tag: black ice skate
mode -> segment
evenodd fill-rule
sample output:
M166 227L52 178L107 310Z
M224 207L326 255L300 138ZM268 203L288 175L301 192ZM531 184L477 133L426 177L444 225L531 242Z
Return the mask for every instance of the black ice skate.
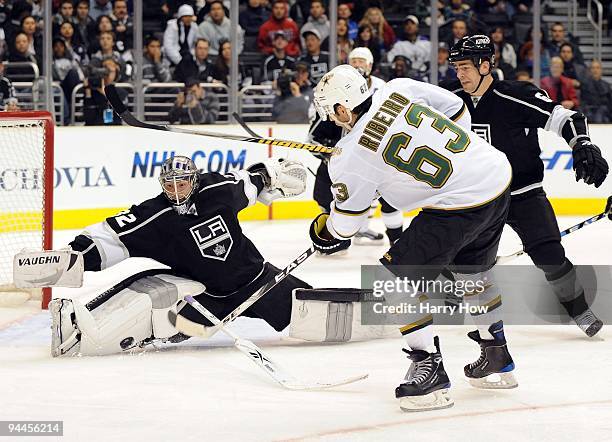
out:
M478 331L472 331L468 333L468 337L475 341L480 345L481 353L478 360L464 367L465 374L468 378L471 385L478 388L491 389L508 389L517 387L518 384L512 373L515 367L513 360L508 350L503 330L503 323L500 321L491 325L488 330L495 338L491 340L486 340L481 338Z
M592 337L600 331L603 326L603 322L597 318L590 308L587 308L584 312L572 318L580 329L589 337Z
M410 351L403 348L412 362L405 378L405 382L399 385L395 391L396 398L400 399L400 408L404 411L422 411L447 408L453 406L454 402L447 394L451 384L444 368L439 345L439 339L435 336L434 341L436 353L431 353L421 350Z

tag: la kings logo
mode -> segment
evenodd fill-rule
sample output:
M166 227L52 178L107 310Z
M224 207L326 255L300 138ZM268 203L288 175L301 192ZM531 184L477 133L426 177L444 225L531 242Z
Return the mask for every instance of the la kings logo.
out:
M473 132L477 134L479 137L490 143L491 143L491 129L489 124L477 123L473 123L471 128Z
M233 240L225 222L221 216L218 215L214 217L190 228L190 231L203 257L218 260L225 261L230 252L231 248L233 244Z

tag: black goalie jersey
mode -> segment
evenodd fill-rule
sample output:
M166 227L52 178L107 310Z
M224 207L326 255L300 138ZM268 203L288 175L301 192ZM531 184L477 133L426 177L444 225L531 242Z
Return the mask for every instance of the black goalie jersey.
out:
M462 90L459 82L454 82L446 88L460 96L467 106L472 116L472 130L495 147L505 153L511 163L513 174L511 189L513 194L521 193L542 186L544 166L540 156L541 151L538 140L538 128L543 128L559 134L572 146L581 135L576 134L586 134L586 123L583 115L564 108L550 99L545 91L528 82L514 81L499 81L495 80L481 98L473 97Z
M177 274L204 283L209 293L218 296L228 295L252 281L263 271L264 259L251 241L243 234L237 216L242 209L255 203L259 192L263 189L263 181L259 175L252 175L243 170L230 175L222 175L215 173L207 173L199 175L199 186L188 214L179 215L163 194L139 204L100 223L90 226L70 244L73 249L83 251L85 260L85 270L99 270L107 268L129 257L145 257L154 259L172 268Z

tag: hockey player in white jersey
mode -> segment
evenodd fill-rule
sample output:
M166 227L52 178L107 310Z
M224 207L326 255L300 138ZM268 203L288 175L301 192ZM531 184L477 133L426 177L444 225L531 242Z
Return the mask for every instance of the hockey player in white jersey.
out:
M372 200L381 196L393 206L403 210L423 209L380 261L395 277L434 280L445 265L468 266L473 270L455 276L461 280L486 281L483 291L469 294L471 302L487 307L486 313L474 317L478 330L469 333L469 337L479 343L482 353L476 362L465 366L464 372L474 385L485 388L511 388L517 385L512 375L514 364L507 348L501 317L501 296L496 292L489 269L493 266L508 209L511 168L505 156L469 130L470 121L463 105L451 94L438 87L406 79L392 80L371 96L364 78L353 67L343 65L335 68L323 77L315 89L315 105L322 118L329 118L349 132L336 145L337 149L329 164L334 200L330 214L321 214L311 223L310 234L315 247L328 253L338 249L358 230L367 214ZM401 408L409 411L450 407L453 403L447 392L451 384L442 364L438 338L433 336L431 315L414 313L401 331L409 348L407 352L412 363L405 380L395 391ZM500 380L492 383L486 378L496 373Z

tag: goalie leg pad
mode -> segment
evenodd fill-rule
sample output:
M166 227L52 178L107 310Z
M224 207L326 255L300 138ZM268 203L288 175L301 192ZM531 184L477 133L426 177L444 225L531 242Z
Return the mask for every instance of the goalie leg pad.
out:
M370 290L345 288L303 289L299 288L294 290L292 294L293 298L289 337L314 342L337 342L360 341L389 337L400 337L397 326L391 325L362 325L361 316L361 302L379 302L381 298L375 298Z
M168 311L176 311L177 301L188 294L197 295L206 289L201 283L171 275L161 274L141 278L111 296L104 296L104 302L95 302L84 305L76 300L62 299L55 299L51 304L52 320L52 355L57 356L78 354L85 355L103 355L121 352L146 343L151 338L166 339L179 333L168 320Z

